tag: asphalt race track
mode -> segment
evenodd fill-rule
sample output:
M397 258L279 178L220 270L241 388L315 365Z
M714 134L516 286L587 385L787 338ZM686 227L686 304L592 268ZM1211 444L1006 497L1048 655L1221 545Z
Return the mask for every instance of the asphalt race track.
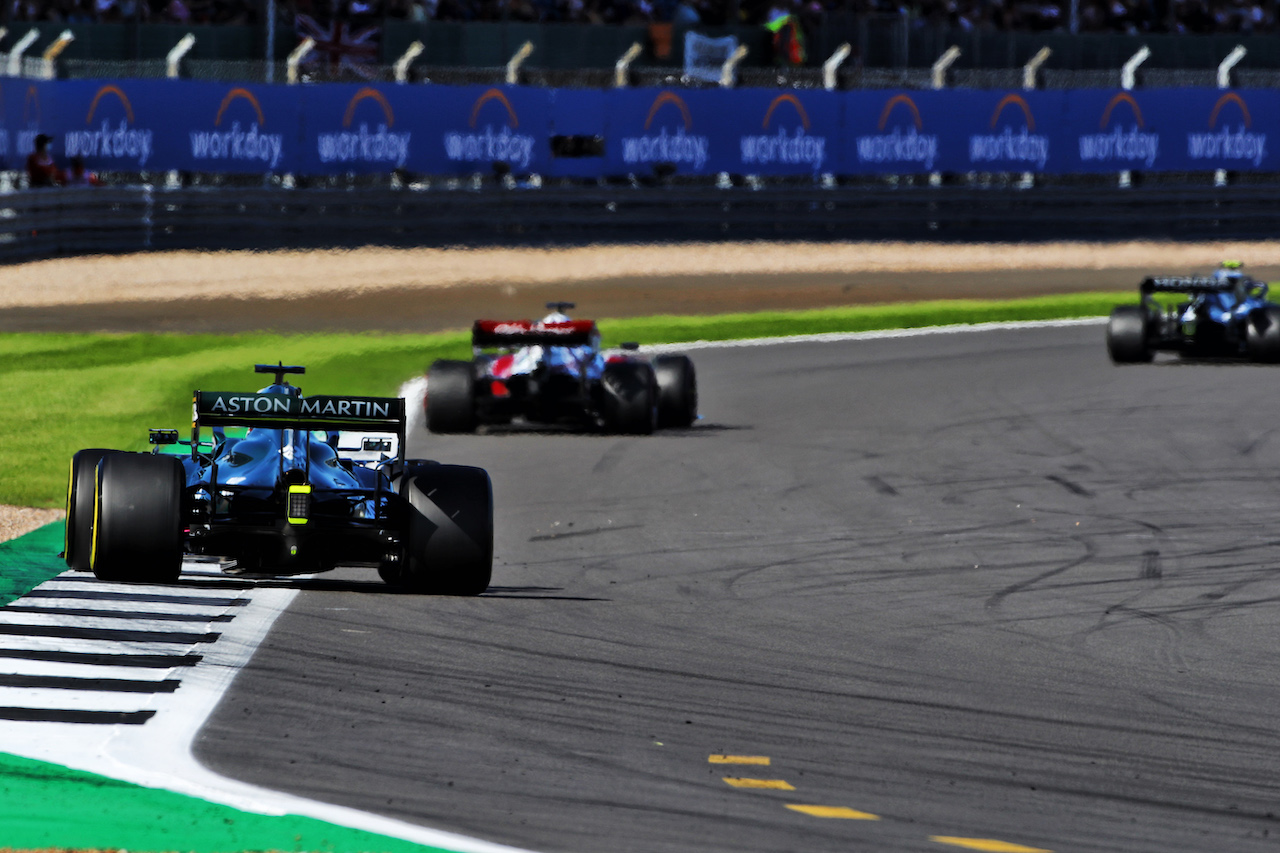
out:
M346 570L308 584L239 677L198 741L197 756L219 772L273 788L541 851L941 851L940 839L979 839L975 849L1079 851L1272 851L1280 833L1280 525L1280 373L1274 367L1166 362L1118 369L1106 357L1101 326L697 351L703 420L690 430L642 438L529 434L415 438L415 454L488 467L495 481L498 531L494 586L478 600L394 595L369 575ZM711 763L718 755L768 757L769 765ZM845 817L820 817L787 805L843 807Z

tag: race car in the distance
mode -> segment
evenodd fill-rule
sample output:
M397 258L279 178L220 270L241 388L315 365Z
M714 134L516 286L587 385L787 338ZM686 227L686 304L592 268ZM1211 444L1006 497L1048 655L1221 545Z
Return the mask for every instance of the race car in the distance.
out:
M1150 362L1157 351L1166 351L1193 358L1239 358L1262 362L1280 362L1280 306L1267 300L1268 285L1244 274L1239 262L1227 261L1209 277L1147 277L1140 285L1140 304L1119 306L1112 311L1107 328L1107 349L1115 363Z
M402 398L330 396L305 396L285 378L304 367L257 364L256 372L274 374L274 383L255 393L195 391L192 438L180 441L177 429L152 429L150 454L101 449L80 450L71 460L64 558L71 569L91 571L102 580L169 584L178 580L185 554L232 560L240 573L270 575L304 574L344 566L374 567L386 582L416 591L477 596L488 587L492 563L493 515L490 477L483 469L405 458L406 407Z
M572 303L554 302L546 306L552 312L541 320L477 320L472 329L473 360L439 360L429 367L424 405L428 429L438 433L466 433L480 426L522 421L533 424L563 424L629 434L648 434L658 427L689 427L697 417L697 391L694 367L687 355L642 356L634 344L624 344L621 352L606 353L601 347L599 330L593 320L571 320L564 312L574 307Z

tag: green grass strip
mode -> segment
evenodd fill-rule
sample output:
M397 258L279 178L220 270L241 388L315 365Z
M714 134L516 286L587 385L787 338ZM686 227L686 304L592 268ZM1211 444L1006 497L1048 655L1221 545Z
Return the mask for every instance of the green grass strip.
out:
M698 340L714 341L812 334L847 333L995 322L1058 320L1105 316L1119 303L1137 303L1136 293L1084 293L1009 300L945 300L785 312L766 312L709 316L662 316L601 322L601 329L608 344L633 339L643 343L684 342Z
M5 847L19 849L127 850L131 853L159 853L176 850L185 853L242 853L246 851L306 851L310 853L424 853L443 850L299 816L265 816L245 812L184 795L144 787L35 760L0 753L0 837Z
M35 587L66 570L66 563L57 556L63 549L64 525L60 522L48 525L11 541L0 543L0 607L19 598Z
M469 334L459 332L427 335L303 335L49 334L21 333L0 335L0 420L0 503L47 507L64 505L68 459L85 446L143 450L148 427L189 427L191 390L255 390L267 381L251 372L253 363L280 361L305 365L309 372L297 380L308 394L393 395L405 379L421 374L435 358L469 358ZM982 322L1059 319L1106 315L1118 302L1137 302L1134 293L1088 293L1003 301L953 300L779 312L683 317L667 316L600 321L606 345L632 340L650 344L908 328Z

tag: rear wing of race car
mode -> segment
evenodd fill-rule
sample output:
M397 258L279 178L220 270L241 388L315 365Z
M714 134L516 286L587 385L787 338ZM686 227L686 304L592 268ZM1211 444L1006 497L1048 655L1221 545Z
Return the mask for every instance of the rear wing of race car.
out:
M303 397L285 394L196 391L193 400L193 446L198 444L200 427L237 426L315 430L356 430L368 433L388 433L397 436L397 456L403 461L406 432L406 411L404 398L324 396Z
M477 320L472 328L472 343L474 348L513 347L534 345L551 346L578 346L592 344L598 337L598 331L594 320L574 320L558 323L535 323L529 320L504 321Z
M1149 277L1144 279L1140 287L1140 292L1144 295L1156 293L1214 293L1233 292L1238 284L1234 282L1204 277Z

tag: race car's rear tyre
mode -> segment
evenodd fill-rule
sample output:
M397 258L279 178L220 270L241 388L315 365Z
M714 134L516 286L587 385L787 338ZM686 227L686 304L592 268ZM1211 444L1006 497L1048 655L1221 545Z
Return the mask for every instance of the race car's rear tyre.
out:
M697 417L697 398L696 375L692 361L686 355L664 355L653 358L653 365L658 391L658 427L689 427Z
M1130 305L1115 307L1110 316L1107 331L1107 346L1110 357L1116 363L1139 363L1152 361L1154 353L1148 344L1147 333L1147 312L1144 307Z
M642 362L617 362L605 365L601 386L601 414L606 429L623 434L651 434L657 422L657 386L652 365Z
M414 591L450 595L479 595L487 589L491 578L493 551L493 505L491 480L484 469L466 466L434 464L413 467L398 480L397 491L408 503L406 559L398 572L379 570L384 579L402 585Z
M1280 306L1266 305L1251 312L1247 321L1246 342L1247 352L1250 359L1257 362L1272 363L1280 362Z
M119 452L111 449L82 449L72 457L69 476L64 545L64 558L70 570L89 571L92 546L96 469L99 462L106 455Z
M431 365L428 376L425 408L428 428L434 433L472 433L477 426L474 369L470 362L462 361L440 360Z
M130 453L115 453L104 456L98 466L95 493L95 519L90 566L96 577L105 580L130 582L171 583L178 579L182 563L182 500L184 477L181 463L175 457Z

